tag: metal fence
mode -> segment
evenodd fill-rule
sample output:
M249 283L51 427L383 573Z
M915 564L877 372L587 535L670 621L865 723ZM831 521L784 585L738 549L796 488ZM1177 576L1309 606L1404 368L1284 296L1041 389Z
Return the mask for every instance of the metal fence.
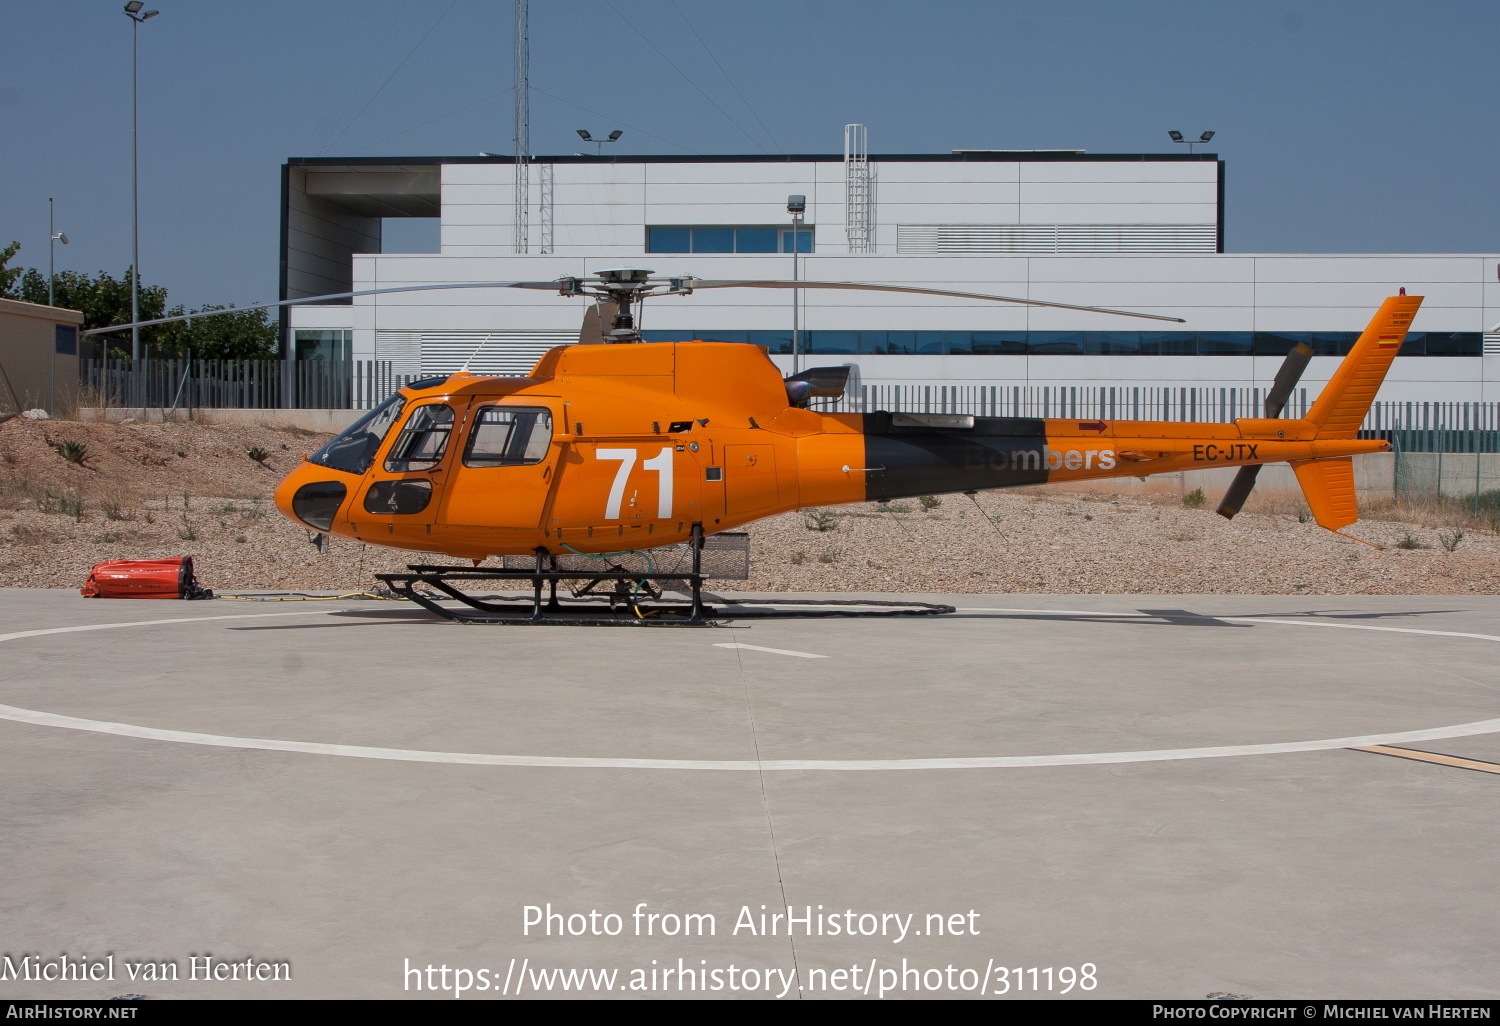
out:
M1398 496L1416 498L1450 498L1473 504L1476 511L1491 511L1500 515L1500 455L1493 451L1483 452L1408 452L1396 450L1393 487Z
M82 390L92 404L107 407L179 409L212 408L275 409L369 409L418 376L396 373L389 361L323 361L153 359L134 362L117 360L82 360L79 365Z
M1261 417L1266 389L1233 387L880 385L862 385L850 395L815 407L826 412L869 412L878 410L1008 417L1227 423L1242 417ZM1411 453L1500 453L1500 402L1409 402L1374 402L1359 437L1389 440L1396 450ZM1288 417L1305 416L1313 398L1305 388L1294 391L1283 414Z
M160 360L124 361L80 360L81 383L92 405L138 408L370 409L419 375L395 372L392 361L292 361ZM893 384L861 385L839 400L814 402L815 408L827 412L891 411L975 414L980 416L1224 423L1243 417L1261 417L1266 389L1255 387L1039 386ZM1360 437L1387 439L1401 452L1500 453L1500 402L1375 402L1365 421ZM1314 398L1306 388L1294 391L1284 415L1304 417Z
M1266 389L1233 387L1049 386L904 385L859 385L857 391L821 409L838 412L868 412L878 410L939 413L964 413L982 416L1214 422L1228 422L1240 417L1261 417ZM1286 409L1286 416L1303 416L1311 402L1306 389L1296 390Z

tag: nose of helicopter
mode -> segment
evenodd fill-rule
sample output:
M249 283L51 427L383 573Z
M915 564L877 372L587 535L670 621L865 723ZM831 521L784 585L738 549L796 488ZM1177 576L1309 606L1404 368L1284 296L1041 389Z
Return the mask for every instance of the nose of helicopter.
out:
M299 524L324 533L329 532L339 511L350 491L344 475L304 460L283 479L274 492L274 502L278 510L289 519Z

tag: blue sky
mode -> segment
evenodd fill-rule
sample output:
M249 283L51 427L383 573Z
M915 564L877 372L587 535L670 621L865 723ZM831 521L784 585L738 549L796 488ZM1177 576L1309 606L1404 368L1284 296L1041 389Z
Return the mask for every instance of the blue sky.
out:
M1227 161L1227 248L1236 252L1480 252L1498 249L1497 134L1491 117L1493 44L1500 35L1500 5L1488 0L1309 2L909 0L532 0L533 152L573 153L576 128L626 131L614 153L838 152L845 122L867 123L872 152L943 152L958 148L1084 148L1095 153L1171 151L1167 129L1217 132L1211 148ZM270 301L276 296L279 166L287 156L461 154L511 151L512 7L506 0L157 0L161 15L140 27L142 270L181 303ZM0 0L0 242L22 241L21 263L45 267L49 195L72 245L58 248L58 268L122 272L129 262L129 21L116 0Z

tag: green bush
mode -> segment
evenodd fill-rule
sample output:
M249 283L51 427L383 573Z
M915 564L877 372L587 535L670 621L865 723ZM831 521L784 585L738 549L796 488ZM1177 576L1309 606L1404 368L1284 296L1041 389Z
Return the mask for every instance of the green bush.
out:
M55 446L56 450L66 461L80 466L85 465L90 457L85 443L77 441L65 441Z
M826 510L809 510L804 512L804 525L806 529L819 532L829 532L837 529L840 517L836 513Z
M1191 509L1198 509L1203 507L1206 502L1206 495L1201 487L1188 492L1183 495L1182 500L1184 506Z

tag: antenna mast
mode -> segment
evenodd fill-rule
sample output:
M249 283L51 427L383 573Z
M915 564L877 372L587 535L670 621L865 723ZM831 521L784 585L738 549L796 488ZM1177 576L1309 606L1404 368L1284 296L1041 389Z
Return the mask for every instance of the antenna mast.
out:
M514 218L515 230L515 253L527 253L529 248L529 173L530 157L529 124L529 53L528 0L514 0L515 22L514 36L515 104L514 144L515 150Z

